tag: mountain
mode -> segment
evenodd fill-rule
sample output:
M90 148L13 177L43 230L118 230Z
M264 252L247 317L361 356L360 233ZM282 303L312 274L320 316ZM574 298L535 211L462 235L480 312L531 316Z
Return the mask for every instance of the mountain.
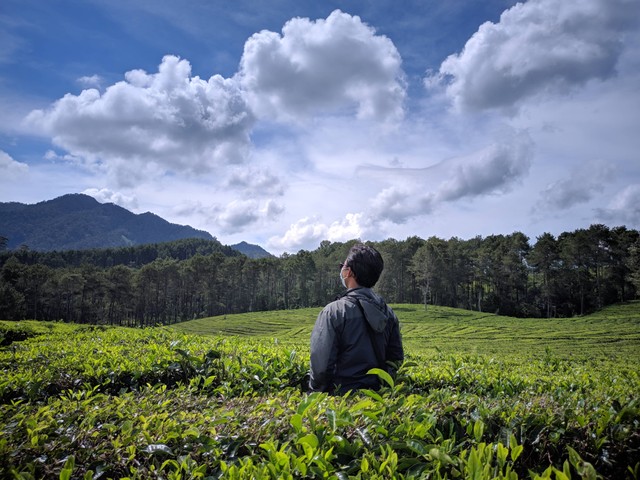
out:
M265 250L261 247L257 245L250 244L243 241L230 247L242 253L248 257L256 259L262 258L273 257L273 255Z
M0 203L0 236L7 238L6 246L10 251L26 245L30 250L42 251L81 250L99 248L113 248L146 244L171 242L177 240L191 238L214 240L214 237L207 232L190 227L171 223L152 213L135 214L112 203L102 204L90 196L82 194L69 194L51 200L33 204L25 204L14 202ZM263 249L242 242L241 247L249 250Z

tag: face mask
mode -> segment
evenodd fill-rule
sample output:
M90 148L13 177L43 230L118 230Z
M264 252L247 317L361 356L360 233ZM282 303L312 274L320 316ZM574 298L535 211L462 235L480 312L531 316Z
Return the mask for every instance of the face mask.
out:
M342 270L340 270L340 281L342 282L342 286L345 288L347 288L347 283L345 277L342 276Z
M341 269L340 274L339 272L341 282L344 288L347 288L346 281L345 282L345 277L342 276L342 271Z

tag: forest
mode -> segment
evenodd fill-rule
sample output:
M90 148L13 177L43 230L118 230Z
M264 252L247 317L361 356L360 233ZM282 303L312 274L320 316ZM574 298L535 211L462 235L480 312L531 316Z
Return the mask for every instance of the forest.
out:
M189 239L162 244L110 249L56 252L40 252L24 249L0 251L0 318L12 320L28 319L128 326L166 325L197 318L236 313L322 306L340 294L339 268L354 240L344 243L323 241L316 250L252 260L213 240ZM415 236L402 240L390 239L369 243L380 251L385 261L385 270L375 289L388 302L446 306L519 317L569 317L591 313L607 305L634 299L640 291L640 232L623 226L612 228L595 223L588 228L563 233L556 237L548 233L538 236L534 242L521 232L468 239L431 237L426 240Z

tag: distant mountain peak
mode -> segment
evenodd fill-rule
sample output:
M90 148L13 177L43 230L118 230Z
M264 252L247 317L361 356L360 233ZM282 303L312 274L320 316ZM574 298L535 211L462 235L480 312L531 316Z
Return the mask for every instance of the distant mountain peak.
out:
M232 245L230 247L242 253L248 257L256 259L259 258L264 258L273 257L273 255L265 250L261 247L257 245L250 244L242 240L240 243Z
M136 214L122 207L112 203L102 203L88 195L77 192L34 204L24 204L16 202L0 203L0 236L7 238L7 249L12 250L25 246L32 250L42 251L81 250L99 248L115 248L146 244L161 243L190 238L217 240L210 233L188 226L171 223L151 212ZM271 255L260 247L243 242L240 248L231 247L250 257L257 258Z

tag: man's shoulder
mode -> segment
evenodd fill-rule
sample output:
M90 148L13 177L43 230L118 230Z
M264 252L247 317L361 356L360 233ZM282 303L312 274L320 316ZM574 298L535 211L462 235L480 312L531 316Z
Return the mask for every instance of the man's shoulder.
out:
M348 304L355 302L355 298L345 295L337 298L332 301L325 306L325 310L329 310L330 311L338 309L343 309Z
M337 314L343 314L351 308L356 307L358 301L356 297L347 294L339 297L335 299L326 305L323 309L320 314L322 316L334 316Z

